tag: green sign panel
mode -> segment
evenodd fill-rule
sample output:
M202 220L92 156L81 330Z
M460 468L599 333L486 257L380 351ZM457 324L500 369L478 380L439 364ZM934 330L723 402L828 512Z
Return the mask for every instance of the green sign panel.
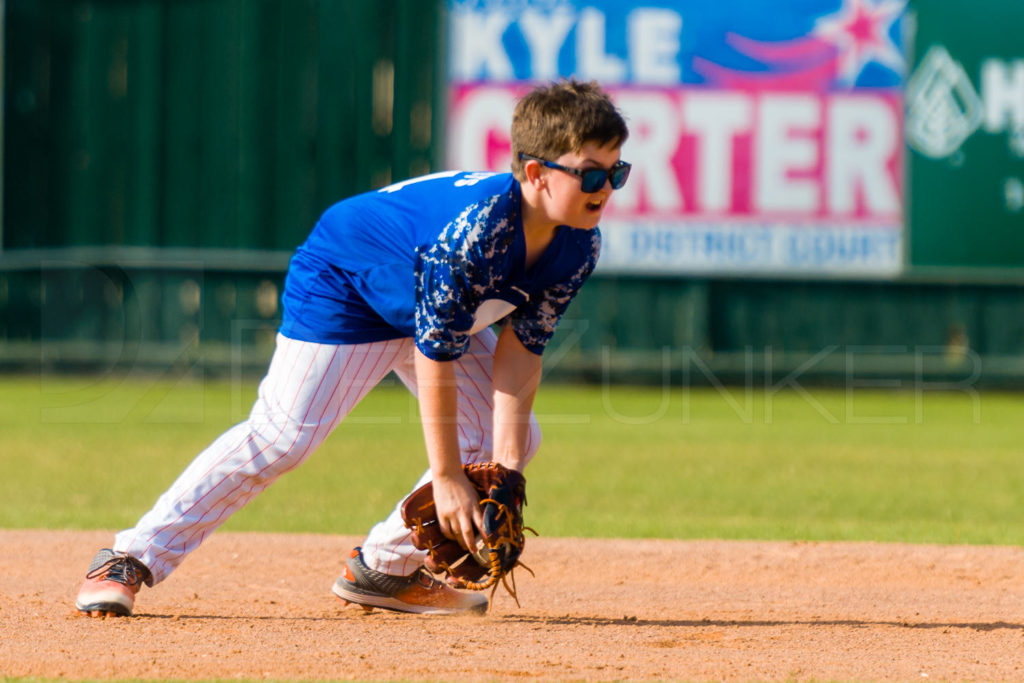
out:
M979 273L1024 272L1024 38L1024 3L1001 0L918 0L912 66L906 89L906 140L909 150L909 265L912 272L956 268Z

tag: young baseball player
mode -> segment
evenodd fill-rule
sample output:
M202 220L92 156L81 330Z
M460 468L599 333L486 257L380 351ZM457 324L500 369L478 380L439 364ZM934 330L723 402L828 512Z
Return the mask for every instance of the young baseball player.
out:
M512 173L444 172L415 178L341 201L327 210L292 258L283 293L284 314L270 365L248 419L224 433L194 460L133 528L117 533L112 548L98 551L75 602L78 610L95 616L130 615L142 583L152 586L166 578L219 525L287 471L301 464L374 386L392 370L419 400L429 468L416 486L432 480L441 533L471 549L482 520L476 496L461 465L491 460L521 472L537 451L541 434L531 408L541 374L541 355L564 311L595 267L600 248L599 220L612 194L626 182L631 166L619 159L629 131L622 117L598 84L566 81L534 89L518 102L511 127ZM418 613L455 613L487 609L486 595L454 589L422 568L425 553L413 547L398 505L389 517L372 528L361 547L354 549L332 591L347 603Z

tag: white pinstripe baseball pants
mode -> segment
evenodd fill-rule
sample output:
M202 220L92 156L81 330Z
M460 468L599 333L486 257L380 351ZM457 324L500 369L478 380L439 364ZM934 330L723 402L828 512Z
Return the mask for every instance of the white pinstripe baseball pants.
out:
M412 338L353 345L328 345L297 341L278 335L277 347L248 419L225 432L197 457L133 528L117 533L113 550L128 553L142 562L151 570L154 584L163 580L213 531L280 476L301 464L326 438L363 397L393 369L411 391L417 394ZM458 391L458 426L461 457L464 464L491 459L493 399L492 372L496 335L488 328L472 337L469 351L455 362ZM365 561L373 568L389 574L406 575L418 568L426 554L413 548L399 512L401 500L389 516L372 529L363 545ZM540 428L532 415L527 458L532 458L540 444ZM429 468L417 486L429 479Z

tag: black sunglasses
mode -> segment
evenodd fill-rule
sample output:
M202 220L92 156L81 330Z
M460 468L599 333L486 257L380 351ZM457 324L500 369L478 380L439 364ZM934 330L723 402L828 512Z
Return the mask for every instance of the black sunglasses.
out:
M630 174L631 164L620 160L609 169L595 168L586 170L569 167L526 153L519 153L520 160L534 160L540 162L544 167L560 170L578 176L581 180L581 190L585 193L594 193L600 191L604 186L606 181L610 181L612 188L618 190L624 186Z

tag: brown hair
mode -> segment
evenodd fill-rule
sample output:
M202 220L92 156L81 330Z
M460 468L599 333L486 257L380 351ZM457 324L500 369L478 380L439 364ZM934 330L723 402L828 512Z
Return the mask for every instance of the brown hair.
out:
M594 141L603 146L608 145L621 146L628 137L628 129L623 117L597 82L582 82L571 79L538 87L523 97L515 108L511 129L512 172L521 183L525 178L523 167L525 162L518 157L521 152L550 160L556 159L564 154L581 150L585 142Z

